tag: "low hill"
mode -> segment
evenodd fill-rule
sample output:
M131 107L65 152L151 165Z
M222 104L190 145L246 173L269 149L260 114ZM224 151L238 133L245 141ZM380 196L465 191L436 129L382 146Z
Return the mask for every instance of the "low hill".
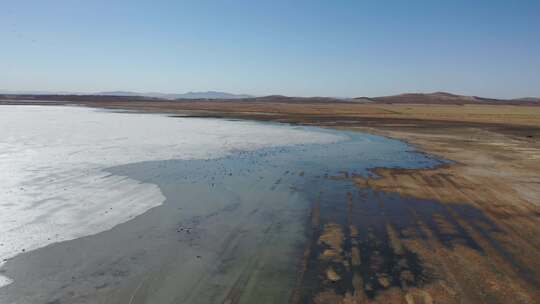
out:
M433 93L408 93L396 95L368 98L364 97L354 98L358 100L368 100L377 103L400 104L449 104L453 105L474 104L540 104L540 99L536 98L508 99L500 99L486 98L475 96L458 95L444 92L437 92Z
M442 92L438 92L434 93L430 93L426 94L420 93L409 93L390 96L386 96L370 98L372 101L380 103L409 103L432 104L465 104L476 103L480 102L486 99L482 99L472 96L465 96Z

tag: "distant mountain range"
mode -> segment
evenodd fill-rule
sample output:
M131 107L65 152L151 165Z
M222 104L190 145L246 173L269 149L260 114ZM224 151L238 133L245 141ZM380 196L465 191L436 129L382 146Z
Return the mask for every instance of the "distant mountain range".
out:
M254 96L243 94L235 94L223 92L213 91L200 92L174 93L170 94L166 93L148 92L140 93L136 92L122 91L113 91L109 92L99 92L94 95L109 96L135 96L148 97L173 100L176 99L235 99L250 98Z
M274 95L248 98L244 98L243 101L251 102L288 103L333 103L367 103L420 104L450 104L454 105L475 104L517 104L524 105L528 104L535 105L540 105L540 98L531 97L515 99L497 99L474 96L469 96L453 94L445 92L436 92L434 93L408 93L390 96L372 97L341 98L331 97L294 97L279 95Z
M0 94L19 95L84 95L107 96L118 96L141 97L146 97L164 99L172 100L177 99L235 99L250 98L255 96L244 94L235 94L224 92L213 91L199 92L175 93L144 92L120 91L111 91L92 93L70 92L66 92L60 91L56 92L48 91L26 91L0 90Z
M530 97L515 99L498 99L459 95L444 92L426 93L408 93L390 96L372 97L341 98L327 97L294 97L279 95L262 96L258 97L244 94L233 94L229 93L212 91L202 92L191 92L180 94L170 94L149 92L145 93L122 91L101 92L92 94L84 93L79 94L75 93L57 92L22 92L4 91L0 90L0 100L34 100L57 101L128 101L132 100L145 101L162 101L175 100L187 102L201 100L229 101L280 103L371 103L394 104L451 104L455 105L474 104L505 104L528 105L540 105L540 98Z

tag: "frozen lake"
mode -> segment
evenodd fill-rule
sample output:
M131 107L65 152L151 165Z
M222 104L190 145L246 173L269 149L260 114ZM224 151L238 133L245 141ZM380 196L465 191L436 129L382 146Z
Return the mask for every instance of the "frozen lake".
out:
M109 229L161 204L166 199L155 184L143 182L104 171L108 167L144 161L175 159L211 159L226 156L237 151L249 151L262 148L298 144L334 142L344 138L335 135L267 124L210 119L172 118L160 115L116 113L76 107L12 106L1 106L0 111L0 195L0 264L20 253L29 251L54 243L90 235ZM0 275L0 286L10 283L10 279Z
M369 175L371 169L381 167L418 168L432 167L441 163L402 142L368 134L264 123L194 118L175 118L152 114L118 113L71 107L0 106L0 172L4 189L0 198L0 254L5 263L0 269L5 284L0 290L0 303L263 303L288 303L292 297L309 298L323 289L334 288L339 292L350 289L348 279L337 284L319 281L321 266L316 257L305 256L306 245L314 248L312 255L316 256L321 246L312 230L313 214L318 214L317 227L356 225L362 238L379 237L376 246L363 240L363 266L352 269L362 274L366 284L374 284L370 256L383 252L385 262L379 265L393 269L406 266L414 271L414 277L422 278L422 268L411 252L393 253L389 251L389 240L383 228L389 220L405 227L414 228L410 206L422 217L423 209L441 211L436 202L419 202L357 188L350 176ZM396 279L395 286L372 285L370 296L382 289L400 286ZM353 199L358 209L354 223L348 216ZM308 267L300 277L301 265ZM424 219L428 222L432 215L427 212Z

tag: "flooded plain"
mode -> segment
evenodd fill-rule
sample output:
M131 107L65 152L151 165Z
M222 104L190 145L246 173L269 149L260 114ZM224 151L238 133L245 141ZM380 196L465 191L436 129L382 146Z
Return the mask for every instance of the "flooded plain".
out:
M446 163L417 151L403 142L357 132L334 131L319 128L287 126L287 132L321 133L340 140L329 143L304 143L293 145L232 150L228 155L211 159L169 159L142 161L107 167L103 178L120 177L157 187L166 200L142 213L101 232L59 242L6 259L0 274L11 279L12 283L0 288L0 303L364 303L369 301L427 303L433 300L425 290L438 280L436 266L431 262L425 248L437 249L434 241L449 249L465 250L484 256L483 247L473 236L479 232L509 260L514 260L490 235L500 233L500 229L480 211L467 204L446 205L436 201L410 198L360 185L357 181L377 178L373 170L382 168L423 169ZM103 208L94 217L106 216L113 209ZM527 270L516 262L515 267L526 275ZM235 123L227 120L211 120L225 123ZM275 126L267 123L254 124L262 126Z
M415 151L405 143L371 135L292 126L288 128L339 135L348 139L330 144L302 144L293 146L264 148L253 151L236 151L225 157L205 160L162 160L133 163L105 169L113 176L122 176L147 184L157 185L166 199L164 203L108 230L97 234L59 243L18 255L8 260L2 269L3 275L13 279L13 283L0 289L0 299L6 303L251 303L281 303L291 301L310 302L325 289L337 294L352 292L360 282L367 297L373 297L381 290L404 284L418 285L429 279L415 253L405 248L394 249L385 229L390 225L399 225L397 229L406 228L415 229L415 221L409 210L417 209L419 202L411 202L395 196L359 189L351 178L355 176L371 176L370 169L381 167L402 168L424 168L439 165L440 161ZM435 202L429 202L427 213L442 209ZM468 242L468 237L464 234L456 236ZM382 279L375 275L382 273L388 276Z

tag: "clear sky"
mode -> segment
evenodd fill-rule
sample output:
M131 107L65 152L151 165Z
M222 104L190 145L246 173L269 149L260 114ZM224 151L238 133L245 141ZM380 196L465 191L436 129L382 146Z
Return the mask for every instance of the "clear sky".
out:
M455 93L495 97L540 96L540 0L503 0L349 1L312 0L234 1L194 1L48 0L0 0L0 90L39 90L88 92L114 90L176 92L213 90L260 95L275 94L306 96L374 96L408 92L450 91Z

